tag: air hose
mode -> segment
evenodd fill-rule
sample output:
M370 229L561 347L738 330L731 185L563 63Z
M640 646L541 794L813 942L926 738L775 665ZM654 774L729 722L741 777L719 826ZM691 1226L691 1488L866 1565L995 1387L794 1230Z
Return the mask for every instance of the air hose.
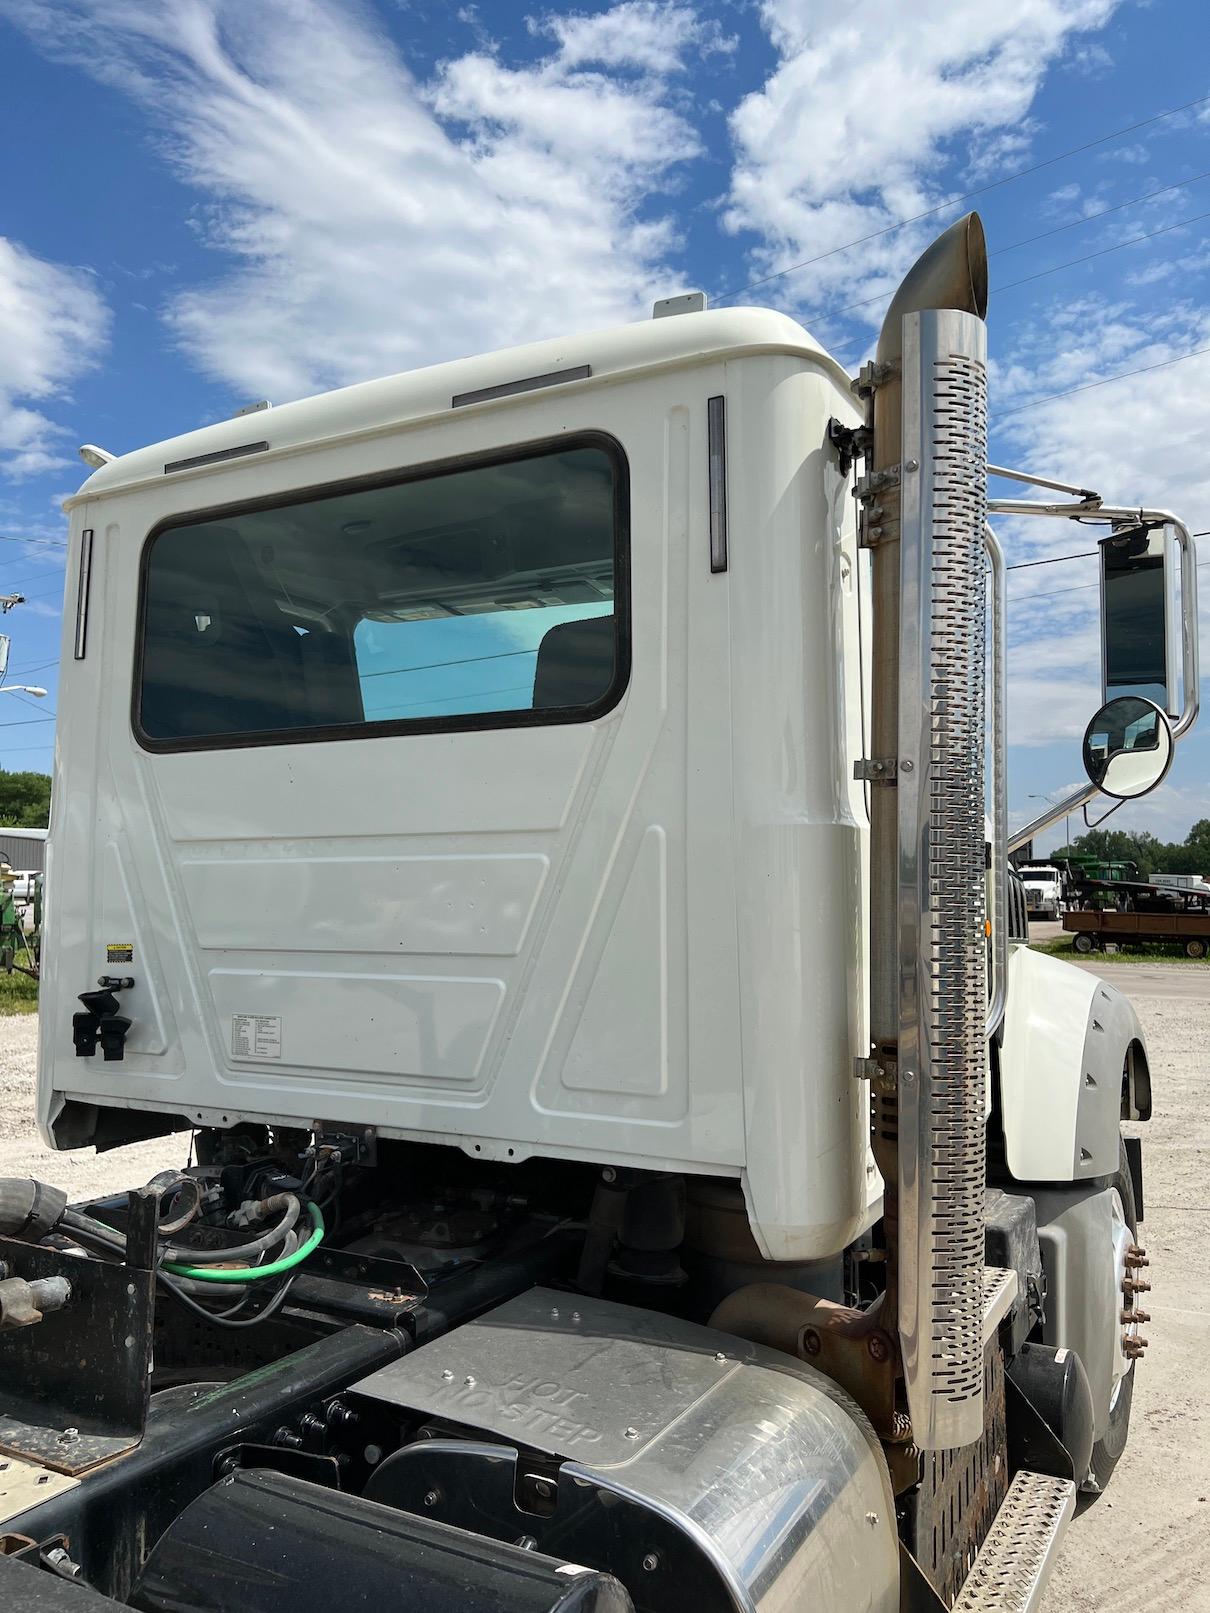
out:
M194 1266L166 1260L160 1269L173 1275L198 1281L230 1284L270 1278L290 1271L302 1263L322 1241L325 1230L322 1212L314 1202L309 1202L307 1207L314 1229L306 1241L290 1254L261 1266L219 1269L203 1266Z

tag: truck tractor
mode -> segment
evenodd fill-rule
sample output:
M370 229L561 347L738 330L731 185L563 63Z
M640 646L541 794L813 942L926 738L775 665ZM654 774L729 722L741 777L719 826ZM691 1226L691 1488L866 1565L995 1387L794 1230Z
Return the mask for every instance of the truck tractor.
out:
M1190 536L1180 519L986 464L986 245L973 214L943 233L907 275L856 380L783 313L670 297L652 320L457 361L242 415L117 458L89 447L96 469L70 504L70 553L41 984L39 1126L55 1150L177 1136L181 1165L124 1194L77 1203L34 1179L0 1184L0 1604L14 1612L329 1613L333 1606L524 1613L847 1613L1033 1607L1078 1494L1103 1490L1124 1449L1145 1334L1140 1155L1121 1125L1150 1117L1153 1088L1142 1031L1127 998L1092 974L1029 950L1008 851L1098 793L1122 800L1154 787L1197 712L1196 595ZM1004 561L989 512L1165 532L1183 654L1167 708L1120 693L1088 725L1085 786L1015 838L1007 832ZM1059 493L988 500L989 476Z
M1064 910L1062 876L1059 869L1053 865L1044 863L1029 863L1021 865L1020 870L1024 885L1029 917L1042 920L1057 921Z

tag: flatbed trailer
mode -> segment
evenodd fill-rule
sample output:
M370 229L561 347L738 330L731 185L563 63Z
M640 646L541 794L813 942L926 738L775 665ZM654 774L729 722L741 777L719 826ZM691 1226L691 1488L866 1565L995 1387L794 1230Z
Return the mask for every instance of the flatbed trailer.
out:
M1138 945L1167 943L1180 944L1190 958L1205 958L1210 950L1210 912L1123 912L1108 910L1082 910L1065 914L1062 921L1064 929L1074 933L1073 947L1077 952L1088 953L1105 947L1107 943L1129 943Z

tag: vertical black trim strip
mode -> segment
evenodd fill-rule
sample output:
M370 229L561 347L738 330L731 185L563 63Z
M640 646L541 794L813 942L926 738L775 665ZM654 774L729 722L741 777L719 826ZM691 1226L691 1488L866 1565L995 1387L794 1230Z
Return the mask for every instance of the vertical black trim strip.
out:
M84 529L81 534L74 650L74 659L81 660L85 658L86 648L88 606L91 579L92 553L94 533L92 529Z
M707 400L710 554L710 568L712 573L725 572L728 568L728 558L725 397L719 395Z

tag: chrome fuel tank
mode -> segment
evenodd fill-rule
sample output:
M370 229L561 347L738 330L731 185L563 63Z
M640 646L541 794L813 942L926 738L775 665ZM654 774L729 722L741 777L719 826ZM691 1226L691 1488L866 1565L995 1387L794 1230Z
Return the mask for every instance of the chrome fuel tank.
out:
M781 1354L687 1322L591 1298L535 1289L357 1383L355 1394L439 1425L380 1464L366 1496L501 1539L519 1539L616 1574L641 1606L735 1609L737 1613L785 1613L808 1605L890 1613L899 1606L897 1540L892 1492L879 1444L856 1406L820 1373Z

